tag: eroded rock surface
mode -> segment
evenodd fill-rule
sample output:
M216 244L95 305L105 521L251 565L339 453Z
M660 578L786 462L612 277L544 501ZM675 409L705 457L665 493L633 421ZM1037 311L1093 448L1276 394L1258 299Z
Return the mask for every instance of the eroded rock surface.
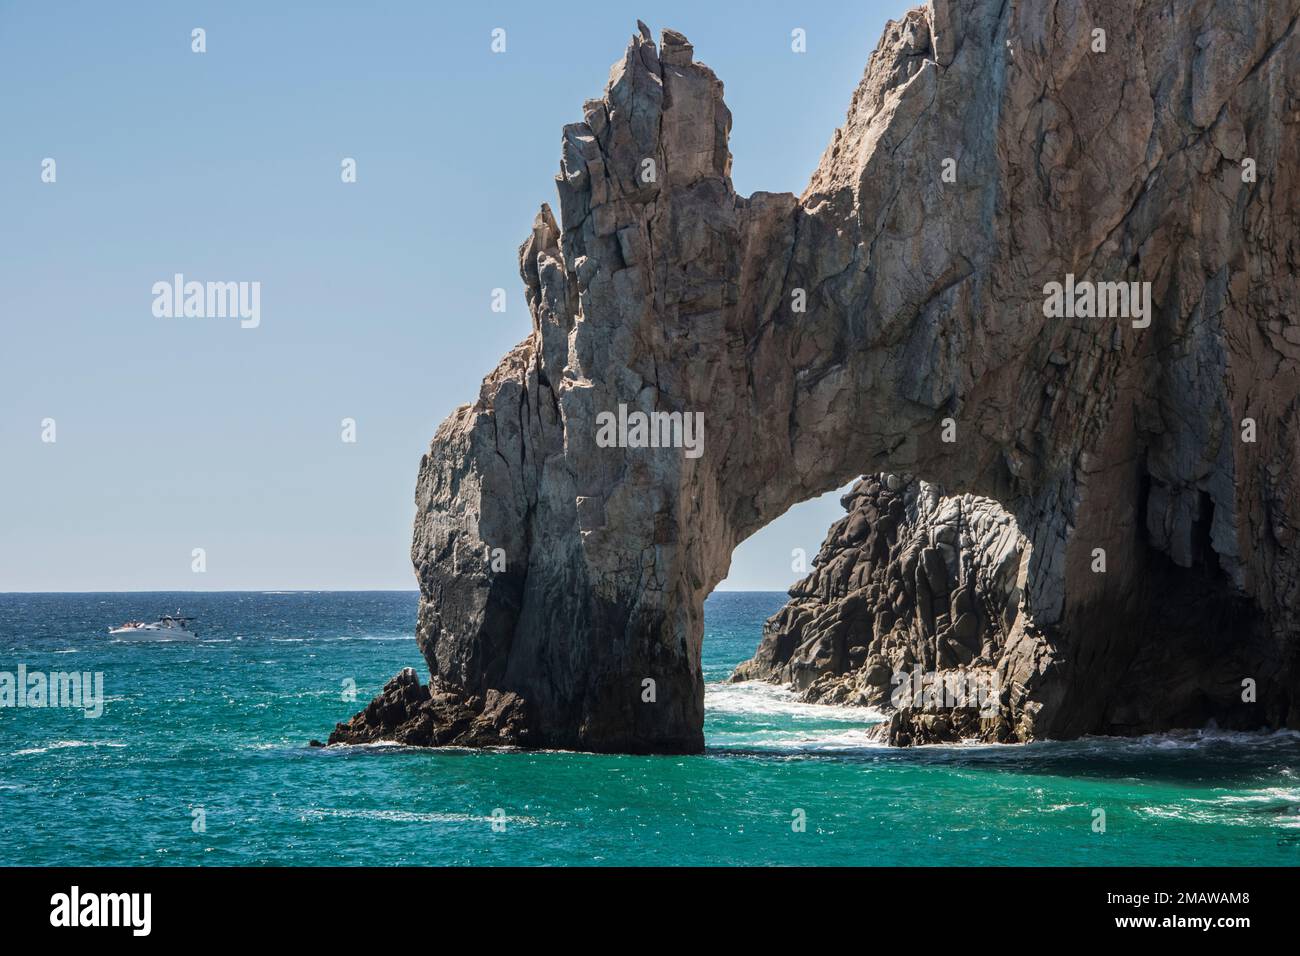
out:
M357 744L390 742L415 746L523 747L529 745L526 705L515 694L489 690L482 696L467 696L453 688L421 684L413 668L405 668L388 682L377 697L348 722L338 724L328 739L328 744Z
M937 487L905 475L881 474L861 478L841 500L849 514L832 526L808 576L790 589L790 602L767 622L757 654L737 668L732 680L767 680L802 691L804 701L869 706L891 715L882 728L892 743L930 742L971 737L1010 743L1030 734L1018 725L1052 655L1026 613L1023 597L1031 549L1010 515L993 500L970 495L944 497Z
M1051 661L1003 720L1022 739L1220 723L1300 727L1296 648L1300 353L1300 194L1300 0L1263 4L940 0L889 25L805 194L734 193L721 84L681 36L666 30L658 49L643 27L612 71L605 94L563 131L558 220L544 205L520 254L533 329L484 381L477 399L445 420L420 466L413 557L421 592L417 640L436 684L468 699L512 693L525 705L529 744L620 751L695 751L703 746L703 598L726 575L733 547L793 505L869 472L906 473L1002 504L1031 546L1022 599ZM1068 277L1151 283L1150 325L1125 317L1048 317L1043 289ZM598 415L624 408L705 416L704 446L698 458L672 447L604 447L596 441ZM1256 700L1243 708L1242 680L1256 681ZM1097 548L1107 554L1106 574L1090 570Z

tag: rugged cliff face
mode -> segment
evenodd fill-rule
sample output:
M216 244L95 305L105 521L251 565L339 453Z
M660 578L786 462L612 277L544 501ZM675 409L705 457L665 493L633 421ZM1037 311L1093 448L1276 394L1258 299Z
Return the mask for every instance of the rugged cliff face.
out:
M520 256L534 330L485 380L478 398L443 423L420 467L413 558L422 593L417 637L437 691L475 712L511 693L510 737L536 745L631 751L692 751L702 748L701 607L740 542L793 505L868 472L905 473L1001 504L1030 546L1021 600L1037 636L996 648L998 667L1033 676L997 716L1020 739L1204 722L1300 725L1296 651L1300 317L1300 186L1300 0L1261 5L1201 1L1177 5L939 0L889 25L804 196L733 192L722 85L681 36L666 30L657 49L643 27L580 122L563 130L559 222L544 205ZM976 650L949 594L950 643ZM703 415L703 444L691 444L683 426ZM1256 699L1243 710L1242 680L1256 681ZM638 424L634 412L676 415Z

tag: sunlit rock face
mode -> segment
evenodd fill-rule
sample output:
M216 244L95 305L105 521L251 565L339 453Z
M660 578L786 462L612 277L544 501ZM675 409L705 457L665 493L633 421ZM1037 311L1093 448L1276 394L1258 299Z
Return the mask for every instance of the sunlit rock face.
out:
M417 638L441 700L510 700L510 740L603 751L695 751L703 747L702 600L727 573L732 548L796 503L874 472L904 473L998 503L1012 516L1029 549L1021 602L1038 636L998 659L1026 679L1007 690L999 716L1019 740L1192 724L1300 725L1296 654L1300 304L1297 283L1300 146L1300 2L1158 4L940 1L889 24L804 195L733 192L723 86L678 33L634 36L604 91L562 135L558 218L544 205L520 253L533 330L485 379L477 399L444 421L419 469L413 559L422 593ZM660 442L626 428L612 445L600 429L618 410L704 416L700 453ZM1151 294L1123 302L1099 283L1136 283ZM1102 290L1062 302L1068 288Z

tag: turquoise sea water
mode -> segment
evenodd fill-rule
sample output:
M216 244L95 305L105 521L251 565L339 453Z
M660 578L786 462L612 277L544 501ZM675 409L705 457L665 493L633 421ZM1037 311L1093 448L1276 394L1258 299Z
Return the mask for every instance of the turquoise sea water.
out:
M414 593L299 593L0 595L0 672L102 671L107 702L99 719L68 709L0 708L0 864L879 864L883 865L1002 864L1300 864L1300 734L1242 735L1204 731L1131 740L1104 739L1014 747L962 746L892 750L864 740L869 712L800 704L777 687L720 683L757 646L762 621L785 599L781 593L715 593L706 605L707 754L688 758L411 750L388 747L311 749L306 745L355 712L402 666L422 666L413 643ZM150 644L112 642L106 627L179 609L199 618L199 643ZM1105 810L1105 833L1093 832L1096 809ZM804 833L791 829L798 809L807 816ZM347 680L356 681L356 702L343 699Z

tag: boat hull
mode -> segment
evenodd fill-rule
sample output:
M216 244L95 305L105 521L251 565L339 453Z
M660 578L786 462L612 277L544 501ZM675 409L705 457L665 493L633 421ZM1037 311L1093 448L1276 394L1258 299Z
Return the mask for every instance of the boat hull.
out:
M114 628L109 630L109 635L117 639L142 642L167 642L197 640L197 635L193 632L179 627L167 628L142 626L140 627L130 627Z

